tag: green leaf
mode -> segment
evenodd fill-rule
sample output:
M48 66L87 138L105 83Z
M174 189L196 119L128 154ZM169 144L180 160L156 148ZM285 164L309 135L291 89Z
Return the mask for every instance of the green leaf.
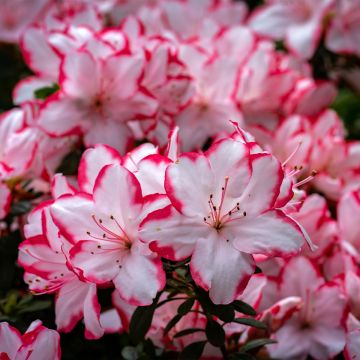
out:
M252 316L256 316L257 314L253 307L246 303L240 300L236 300L231 304L234 306L235 310L242 313L246 315Z
M208 292L207 292L201 288L199 288L197 289L198 295L198 300L200 303L204 311L209 313L213 313L214 311L215 306L210 299L209 296Z
M221 325L215 321L213 320L208 320L205 330L206 335L208 340L212 345L216 347L220 347L224 345L225 339L225 332Z
M54 84L51 86L45 87L35 90L34 93L36 99L39 99L43 100L47 98L58 91L60 88L58 84Z
M11 205L10 214L14 216L18 216L23 215L29 212L32 208L32 206L30 202L26 201L19 201L15 203L14 203Z
M51 306L52 302L50 301L36 301L31 304L24 307L18 311L17 310L17 314L21 314L34 312L41 311L47 309Z
M248 352L248 351L262 347L266 345L272 344L276 343L276 341L269 339L265 339L265 338L263 339L259 339L253 340L244 345L240 350L243 352Z
M34 297L31 295L24 295L26 296L22 297L20 301L18 302L17 307L18 308L20 308L26 306L32 301Z
M154 314L156 308L156 304L158 300L158 296L152 305L147 306L143 306L137 307L132 316L130 323L129 330L129 334L132 341L137 344L142 341L145 337L151 325Z
M191 309L194 304L195 299L189 299L185 301L185 302L180 305L177 311L179 315L183 316L187 314Z
M218 318L225 322L232 322L235 317L235 313L234 308L231 304L227 305L216 305L214 313Z
M178 314L174 316L169 322L166 326L164 330L164 335L166 335L179 321L182 317L183 316Z
M65 157L60 165L57 169L56 172L62 173L64 175L68 176L77 174L78 169L82 155L83 152L79 149L75 149L67 155Z
M127 346L123 348L121 352L122 357L126 360L137 360L139 356L138 357L138 352L136 348L131 346Z
M176 338L184 336L197 332L204 331L204 329L200 328L190 328L188 329L187 329L180 331L174 335L174 338Z
M180 354L178 360L195 360L200 359L204 349L206 342L207 341L200 341L202 342L198 342L192 343L184 348L182 352Z
M267 330L267 326L262 322L258 320L251 318L238 318L233 320L233 322L235 322L239 324L245 325L253 327L260 329Z

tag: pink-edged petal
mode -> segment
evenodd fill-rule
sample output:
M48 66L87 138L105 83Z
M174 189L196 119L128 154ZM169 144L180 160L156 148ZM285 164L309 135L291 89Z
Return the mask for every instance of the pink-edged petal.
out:
M309 352L309 355L316 359L325 360L333 358L337 355L341 353L344 348L346 342L344 329L338 327L334 327L332 323L330 326L319 328L315 328L313 332L313 337L312 341L314 342Z
M10 189L4 184L0 182L0 219L2 219L7 215L9 210L10 210L11 201L12 197Z
M4 156L14 168L14 175L21 175L32 165L38 146L38 138L37 134L33 129L29 128L25 128L17 133L11 135L10 139L4 152Z
M256 217L247 216L237 221L233 221L225 225L223 229L224 236L231 240L235 248L241 251L252 254L263 254L271 256L278 255L282 256L297 253L300 249L304 242L304 237L301 231L295 222L279 210L272 210Z
M150 213L140 225L140 236L141 240L150 244L150 248L161 256L173 260L181 260L190 256L194 250L194 246L198 238L207 236L209 232L208 227L198 223L197 221L183 216L170 205L162 209Z
M21 335L17 329L12 327L6 322L1 322L0 325L0 358L2 353L4 353L8 355L9 359L14 359L17 351L20 347L22 345L21 336Z
M299 14L297 14L291 6L287 6L283 2L278 2L261 8L253 13L249 20L249 26L256 32L262 35L268 36L275 39L281 39L285 36L287 28L292 25L298 21Z
M273 339L277 341L277 344L266 346L272 358L281 358L285 353L289 359L297 359L306 360L311 344L311 340L308 333L303 331L299 330L299 324L294 320L290 319L286 324L287 325L282 327L274 334Z
M114 148L122 154L124 154L128 148L132 141L134 136L130 128L126 124L109 120L105 122L98 122L94 123L91 127L86 133L84 137L84 142L87 147L93 146L97 144L106 144Z
M284 174L280 162L274 157L269 154L260 153L252 155L252 172L250 180L247 186L239 199L241 209L250 215L257 215L273 207L280 193L280 189L284 178Z
M50 207L51 215L55 223L59 228L61 233L70 241L74 243L81 240L89 239L87 232L98 234L100 229L92 219L92 216L95 212L94 205L91 196L84 194L78 194L74 196L66 195L56 200L56 202Z
M189 216L203 216L208 213L208 203L209 197L213 190L214 176L208 159L203 155L192 153L188 153L182 156L173 164L167 168L165 178L165 189L168 196L174 207L183 214Z
M55 96L49 98L44 104L41 109L38 121L39 125L45 132L54 137L70 135L76 135L81 133L81 126L84 114L82 110L78 107L77 103L68 98L60 98L59 96Z
M89 53L83 50L66 56L61 66L60 82L62 90L71 98L88 99L93 97L99 89L100 83L100 75L98 65L94 57Z
M76 193L76 189L71 185L69 183L64 175L60 174L56 174L53 178L52 180L51 187L51 192L54 199L56 199L63 195L69 194L72 195Z
M332 283L321 286L315 293L314 299L313 320L316 325L327 330L330 326L343 328L343 321L347 303L346 299L340 287L336 284ZM342 337L343 341L344 346L344 333Z
M42 75L47 78L54 80L57 80L60 63L60 59L53 49L51 47L48 41L47 36L44 30L36 27L29 27L24 33L20 45L25 59L29 67L38 74Z
M54 330L48 329L41 325L41 321L34 321L30 326L22 338L23 344L16 354L15 360L50 360L48 359L60 360L61 355L60 342L60 337L58 333Z
M159 151L157 147L151 143L146 143L137 147L123 157L122 165L132 172L135 172L137 169L137 164L144 158L150 155L159 154Z
M299 311L303 305L303 300L299 297L294 296L288 297L279 301L272 306L261 314L260 320L271 325L271 331L275 332L295 313Z
M99 302L98 303L96 284L88 284L88 292L85 299L84 304L84 311L85 337L87 339L97 339L103 336L104 330L101 325L100 320L100 310L101 310Z
M151 213L160 209L162 209L171 204L167 196L162 194L151 194L144 197L144 204L142 210L141 216L141 220L143 220Z
M70 250L70 260L72 265L81 271L82 276L89 281L95 283L100 284L108 282L115 278L120 271L122 262L124 255L120 248L121 243L110 242L106 244L94 241L80 241Z
M119 292L115 289L112 294L112 303L114 307L117 311L119 315L125 331L127 331L129 327L130 321L134 311L135 311L136 307L135 305L131 305L127 302L122 299Z
M231 302L243 291L255 269L255 264L251 255L246 254L236 250L227 239L219 237L215 230L205 238L199 238L196 242L190 265L192 275L196 283L209 292L210 297L213 302L219 304L227 304Z
M123 329L123 325L121 321L121 319L116 309L109 309L111 310L104 311L100 316L100 323L106 334L118 333L122 331Z
M95 181L100 171L104 166L117 163L117 164L121 164L121 158L118 152L114 149L106 145L97 145L93 148L86 150L82 156L79 167L78 174L78 180L79 186L81 191L89 193L92 193Z
M100 307L97 300L95 284L86 283L74 278L74 280L65 284L60 290L57 296L55 308L56 316L56 322L58 331L65 332L70 332L74 327L78 321L84 318L85 326L86 330L85 335L87 339L95 339L99 338L103 335L104 331L100 325L99 319L100 313Z
M316 82L312 79L305 78L298 81L294 90L287 100L285 106L288 107L288 113L292 115L294 113L306 116L315 116L330 105L335 98L337 93L336 88L332 83L324 81Z
M267 279L265 278L264 274L254 274L256 275L252 276L243 292L240 297L241 300L249 304L254 308L258 308L259 304L260 304L263 293L264 288L267 283Z
M286 35L286 44L290 49L293 52L298 56L303 59L309 59L313 55L316 48L322 32L321 23L322 19L313 18L309 21L295 25L289 28Z
M251 173L251 168L249 150L245 144L231 139L226 139L216 143L206 152L206 156L208 159L219 191L224 184L224 178L228 176L228 181L226 191L226 196L230 198L238 198L242 194L250 179ZM217 198L214 202L217 203Z
M176 161L179 155L179 127L176 127L170 131L168 135L168 141L167 148L165 154L170 160L175 161Z
M135 176L130 171L118 164L104 166L97 178L94 187L94 201L98 210L102 211L105 214L109 214L109 217L114 216L121 225L126 227L129 221L136 219L140 214L142 209L143 203L141 188L139 183Z
M128 257L125 258L119 273L113 280L114 285L124 300L133 305L150 305L158 292L165 286L165 273L164 273L161 260L153 255L147 256L141 253L141 248L135 248Z
M359 276L352 271L347 271L345 275L345 288L346 294L350 308L351 312L354 314L360 314L360 303L359 299L360 287L360 276Z
M360 356L360 327L359 329L352 331L347 334L347 341L345 349L344 354L346 360L358 360Z
M286 266L282 274L281 291L282 296L298 296L302 298L302 299L306 299L309 292L313 292L320 286L323 284L324 280L322 276L316 266L308 259L304 257L297 257L290 260Z
M109 93L114 95L114 101L117 99L126 99L134 95L137 90L138 90L140 77L144 69L145 63L144 54L139 51L136 55L118 54L108 57L103 66L103 74L102 76L108 80L107 89Z
M354 219L360 219L360 191L347 191L341 198L338 204L337 212L338 216L338 223L340 228L342 239L349 242L354 245L360 244L360 230L358 226L354 226Z
M166 157L160 155L154 154L156 155L150 155L143 159L138 163L138 171L134 173L141 185L142 190L144 195L155 194L155 193L164 194L165 192L164 186L165 176L165 172L167 168L172 162Z
M146 118L151 118L155 116L159 105L157 99L149 95L146 91L138 90L131 99L131 100L126 102L127 106L123 107L123 110L126 115L126 111L132 119L137 117L141 118L145 117ZM114 111L122 111L120 106L119 109Z

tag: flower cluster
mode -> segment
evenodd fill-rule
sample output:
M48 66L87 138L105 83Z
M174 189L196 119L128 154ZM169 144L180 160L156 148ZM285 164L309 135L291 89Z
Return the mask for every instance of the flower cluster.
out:
M329 108L338 94L334 75L322 80L313 74L317 63L308 61L323 42L328 51L355 57L360 55L360 3L356 0L273 0L252 10L244 3L227 0L68 0L4 1L0 6L0 40L18 44L26 64L33 74L20 80L13 91L14 108L0 115L0 231L7 233L18 227L23 237L18 254L18 263L24 270L24 280L32 294L55 294L55 326L60 333L70 333L79 322L84 325L84 338L94 341L109 333L129 333L134 347L146 337L158 348L204 358L221 358L231 354L249 356L259 349L269 358L330 360L342 352L348 360L360 356L360 217L360 141L347 139L345 125L335 110ZM23 336L7 323L0 323L0 359L60 359L59 334L36 321ZM32 212L16 214L14 207L26 201ZM111 301L104 306L101 293L111 291ZM72 172L65 169L73 156L78 157ZM150 313L150 322L139 324Z

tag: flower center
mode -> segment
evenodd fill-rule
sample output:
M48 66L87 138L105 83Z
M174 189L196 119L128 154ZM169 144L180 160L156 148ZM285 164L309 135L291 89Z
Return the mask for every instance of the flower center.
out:
M110 219L115 225L115 227L120 231L117 233L112 230L104 225L104 221L100 218L96 218L96 216L92 214L92 219L102 232L101 236L93 235L88 231L85 233L93 239L99 240L102 242L110 242L119 245L119 248L124 249L131 249L132 245L132 242L119 222L113 215L110 215ZM98 246L99 250L102 246L102 243L99 243Z
M239 220L247 216L246 212L240 208L240 204L238 201L230 210L224 211L224 202L229 180L229 176L225 176L224 184L221 189L221 196L219 205L214 204L214 197L211 193L208 201L209 211L208 215L204 217L204 222L208 225L214 228L218 231L226 224L230 222Z

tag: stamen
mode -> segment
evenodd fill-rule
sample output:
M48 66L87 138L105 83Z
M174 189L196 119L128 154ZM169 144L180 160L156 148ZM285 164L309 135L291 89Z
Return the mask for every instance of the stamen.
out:
M225 176L225 180L224 187L222 187L222 193L219 208L216 221L218 222L220 221L220 217L221 211L224 201L227 188L229 180L229 176Z
M111 214L110 218L112 218L110 219L114 221L120 230L123 234L123 235L126 239L130 241L128 238L126 233L122 227L119 223L116 218L114 218Z
M295 187L299 187L306 184L307 183L313 180L317 173L314 169L311 174L311 175L299 182L294 184L293 186Z
M287 164L294 156L298 151L300 148L302 144L302 141L300 141L293 152L290 155L282 164L282 165L284 168Z

